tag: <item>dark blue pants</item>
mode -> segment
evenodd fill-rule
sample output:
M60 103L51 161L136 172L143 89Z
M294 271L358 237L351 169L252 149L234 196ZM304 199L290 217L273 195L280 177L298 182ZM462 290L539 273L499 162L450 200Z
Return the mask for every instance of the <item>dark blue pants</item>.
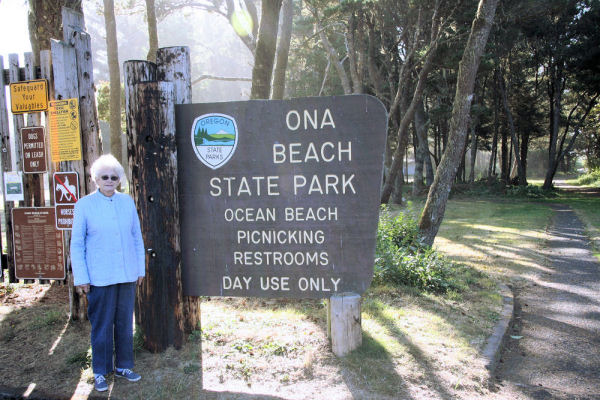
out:
M106 375L114 370L113 359L113 344L114 350L116 367L132 369L134 364L133 351L133 316L136 282L104 286L90 286L90 290L87 295L88 301L88 315L91 325L92 365L94 374Z

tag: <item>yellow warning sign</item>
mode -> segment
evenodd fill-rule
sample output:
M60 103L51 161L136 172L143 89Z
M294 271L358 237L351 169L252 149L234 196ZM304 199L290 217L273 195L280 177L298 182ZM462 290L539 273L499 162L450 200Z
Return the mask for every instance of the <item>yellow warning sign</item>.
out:
M37 79L39 80L34 80L10 83L11 105L11 113L16 114L46 111L48 108L48 99L47 80L43 79Z
M81 146L80 123L78 101L77 97L71 99L50 101L48 113L49 117L51 152L51 157L53 162L57 162L81 159Z

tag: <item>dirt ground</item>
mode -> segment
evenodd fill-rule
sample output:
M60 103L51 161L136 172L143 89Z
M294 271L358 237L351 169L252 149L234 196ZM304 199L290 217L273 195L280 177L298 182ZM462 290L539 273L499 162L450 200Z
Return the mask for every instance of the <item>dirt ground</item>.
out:
M542 327L553 319L542 315L540 327L527 320L527 308L548 306L554 303L542 300L544 291L559 274L548 265L548 274L540 274L538 282L524 282L517 292L519 302L516 321L525 321L512 326L510 334L518 338L508 348L516 358L504 357L502 365L491 381L480 352L493 326L482 325L491 318L477 313L494 315L493 300L488 307L469 308L475 303L481 304L484 298L469 298L469 290L456 299L390 291L373 293L363 300L363 346L349 357L339 359L332 354L326 335L326 315L324 302L220 298L204 298L202 305L202 331L193 332L182 349L155 354L137 348L135 370L144 376L138 383L109 380L109 391L101 394L93 391L89 344L89 323L68 321L68 292L65 286L26 284L0 286L0 398L59 399L319 399L335 400L350 399L543 399L594 399L599 366L590 354L598 349L598 334L587 339L590 345L588 359L595 362L586 367L576 363L572 369L587 386L573 387L580 392L553 387L546 382L522 379L516 374L537 372L539 377L559 371L555 369L538 370L539 365L523 363L534 360L533 352L519 346L536 338L541 345L551 336L540 336ZM567 295L574 293L577 282L568 282L560 292L566 306L573 306ZM594 293L587 289L578 294L578 300L594 299L592 305L600 304L598 287ZM560 349L571 334L560 328L552 347ZM600 312L581 309L576 316L596 321ZM552 361L569 369L568 357ZM566 353L582 353L575 343ZM561 318L569 318L570 311L561 312Z
M136 371L143 375L142 381L134 383L109 378L109 392L98 393L93 390L89 345L89 322L70 322L67 317L68 292L65 286L27 285L20 284L0 293L0 398L59 399L67 398L78 399L307 399L460 399L485 398L487 374L477 353L466 343L460 346L448 345L449 332L432 338L412 311L421 313L425 310L448 306L456 309L455 320L463 318L466 326L472 317L455 303L436 305L429 300L402 296L387 299L390 311L394 304L402 304L406 316L388 315L390 319L406 327L406 331L389 326L394 347L398 347L397 353L391 353L381 347L379 335L388 335L371 328L375 321L365 318L363 323L372 332L363 336L363 347L355 356L339 359L332 354L326 335L326 316L324 303L320 301L295 301L234 298L204 299L202 307L203 331L193 333L180 351L171 348L160 354L152 354L142 349L136 352ZM375 313L378 309L371 305L364 313ZM442 320L436 330L445 327Z

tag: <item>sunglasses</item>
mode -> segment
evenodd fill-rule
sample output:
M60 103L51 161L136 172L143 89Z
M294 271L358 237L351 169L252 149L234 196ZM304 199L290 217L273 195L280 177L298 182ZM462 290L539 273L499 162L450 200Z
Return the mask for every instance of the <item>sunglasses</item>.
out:
M119 180L119 178L118 176L110 175L112 176L104 175L100 177L102 180L107 181L109 178L111 181L115 181Z

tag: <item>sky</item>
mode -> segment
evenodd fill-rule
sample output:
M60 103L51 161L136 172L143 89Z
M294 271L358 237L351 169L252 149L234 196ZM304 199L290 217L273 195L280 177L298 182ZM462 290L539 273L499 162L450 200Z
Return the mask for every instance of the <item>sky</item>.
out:
M25 0L0 0L0 54L4 59L4 68L8 68L8 55L11 53L18 53L22 63L23 61L23 53L31 51L31 46L29 40L27 21L27 13L28 7Z

